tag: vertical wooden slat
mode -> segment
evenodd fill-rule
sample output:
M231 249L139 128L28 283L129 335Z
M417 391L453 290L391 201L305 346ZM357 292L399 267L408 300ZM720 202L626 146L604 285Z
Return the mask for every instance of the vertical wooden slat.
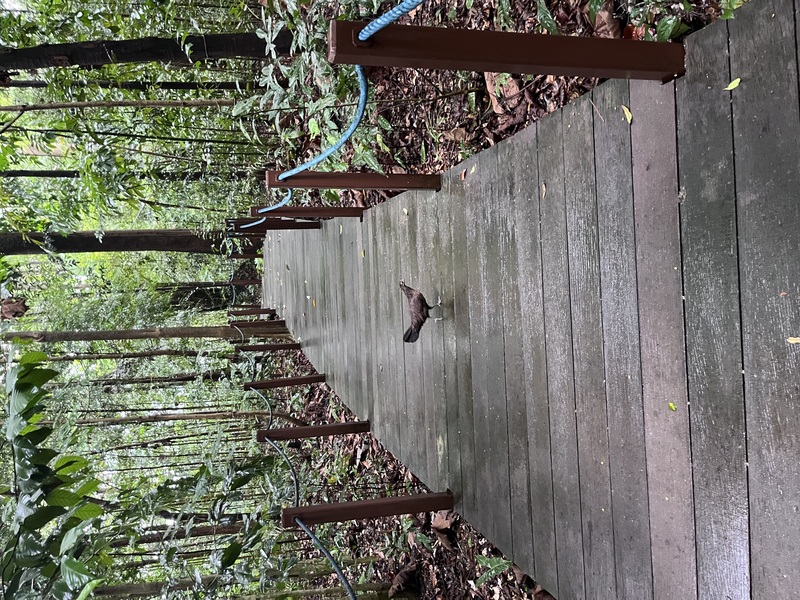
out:
M676 580L683 582L682 590L687 598L696 596L696 571L692 480L683 314L675 132L674 86L631 81L630 91L633 120L631 127L640 334L649 498L650 505L654 595L659 598L672 592Z
M800 337L800 173L800 115L798 111L798 7L787 1L765 0L742 7L728 23L731 73L743 81L732 93L734 146L740 274L749 492L750 496L751 594L754 598L794 597L800 587L800 471L797 467L800 450L800 413L797 406L800 390L800 344L789 344L788 337Z
M563 597L584 597L584 568L575 402L569 280L569 264L566 223L564 177L562 113L549 114L538 126L539 140L548 140L539 146L539 167L541 232L547 375L550 415L550 430L557 557L558 565L558 594Z
M563 109L564 160L566 177L565 186L569 264L569 280L579 461L585 571L585 592L587 597L605 597L615 594L616 588L607 413L604 364L597 213L596 184L594 168L593 109L590 96L584 96Z
M616 595L619 599L633 600L653 597L649 503L648 499L641 373L633 200L630 131L621 107L630 105L628 82L605 82L593 91L593 100L597 110L594 116L595 173L598 210L598 233L603 325L603 339L612 490L612 503L617 590Z

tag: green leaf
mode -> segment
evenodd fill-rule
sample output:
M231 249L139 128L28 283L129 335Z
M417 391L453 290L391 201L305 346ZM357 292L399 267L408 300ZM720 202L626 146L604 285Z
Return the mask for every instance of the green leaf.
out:
M537 0L537 15L539 23L546 31L552 35L558 35L559 33L556 23L549 9L548 8L545 0Z
M102 578L98 578L91 581L86 585L77 597L76 600L86 600L91 594L94 589L106 580Z
M29 371L19 378L18 385L22 383L30 385L39 388L59 374L59 372L52 369L38 368L38 367Z
M659 42L666 42L670 40L680 20L672 14L661 19L656 26L656 40Z
M19 432L32 444L38 446L53 432L53 429L49 427L37 427L32 429L28 432L23 431Z
M55 471L61 474L67 474L76 472L88 466L88 460L80 456L72 455L63 455L54 463L53 467Z
M71 558L63 558L61 565L61 574L71 591L78 591L83 589L87 584L91 582L93 578L91 574L84 563Z
M20 357L19 362L20 365L35 363L41 363L46 361L48 357L46 353L38 351L32 351L24 354Z
M67 509L60 506L43 506L35 511L35 512L23 520L24 527L30 530L37 530L39 529L54 519L67 512Z
M482 566L488 568L488 571L481 575L475 584L479 587L485 584L490 579L500 574L511 566L512 562L502 557L485 557L480 555L476 557L477 562Z
M246 99L241 102L238 102L233 108L232 113L231 113L233 117L237 117L250 112L261 100L263 96L253 96Z
M596 20L597 13L602 6L604 0L590 0L588 5L589 11L589 16L590 24L594 27Z
M676 411L677 409L676 405L672 402L670 402L669 401L668 406L671 411Z
M92 502L87 502L72 512L74 516L82 520L86 520L98 517L104 514L104 509L99 504Z
M731 91L735 89L739 86L741 82L741 78L736 78L728 84L729 85L724 88L724 91Z
M63 556L69 553L78 543L83 537L85 535L84 524L82 523L68 529L61 542L59 551L59 555Z
M83 497L91 494L99 488L101 482L97 479L91 478L84 482L79 488L75 490L76 495Z
M37 465L47 465L54 457L58 456L58 452L54 450L47 448L38 449L30 458L31 463Z
M242 544L238 542L233 542L225 549L222 556L221 563L222 567L225 568L229 567L234 564L234 563L239 556L242 550Z
M312 136L316 136L320 134L320 128L318 123L316 119L312 118L308 122L308 126L309 132Z
M77 504L82 498L73 492L64 489L58 488L48 494L45 499L48 505L55 506L71 507Z

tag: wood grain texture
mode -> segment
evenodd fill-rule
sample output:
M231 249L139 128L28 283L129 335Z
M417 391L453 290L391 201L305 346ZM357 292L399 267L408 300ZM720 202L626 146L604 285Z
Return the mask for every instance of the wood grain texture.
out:
M732 79L728 63L726 24L720 22L687 40L687 76L676 83L677 126L681 200L680 206L686 329L688 384L690 406L696 533L698 590L700 598L727 597L733 599L750 598L748 503L747 499L746 444L739 293L739 283L731 104L728 93L722 91Z
M526 144L535 143L535 138L529 135L522 139L513 139L499 144L497 148L498 162L498 175L500 166L507 170L508 176L497 179L496 200L496 210L500 222L496 225L500 239L500 300L502 305L503 337L505 364L505 388L507 419L510 515L513 555L517 564L524 570L533 570L533 540L531 523L529 455L527 421L527 405L522 326L522 309L520 303L518 280L518 263L519 259L516 235L517 223L515 217L515 196L518 184L516 170L507 168Z
M655 598L671 594L676 581L683 582L682 588L687 597L696 596L696 571L691 460L683 314L675 132L674 90L672 85L651 85L641 82L630 82L631 110L634 116L631 127L640 337L652 549Z
M458 433L461 468L462 496L455 495L456 508L464 514L474 514L476 509L476 482L474 428L474 407L473 403L470 324L469 266L468 261L466 219L467 207L466 184L464 178L474 161L468 161L455 168L456 175L450 177L449 199L451 207L451 233L453 269L453 312L456 359L457 401L459 409Z
M526 400L526 422L528 434L528 451L534 560L534 571L537 580L554 595L559 596L556 557L555 520L553 500L553 485L544 320L544 307L542 283L542 256L539 208L539 184L537 158L537 127L531 127L516 135L515 142L517 149L510 164L517 174L514 190L514 218L516 225L518 283L524 363L524 385Z
M638 304L631 160L630 131L620 106L630 106L628 82L607 82L593 91L593 100L597 109L594 118L595 170L598 211L598 230L605 372L612 492L612 512L614 516L614 553L616 566L617 598L629 600L653 597L649 505L648 496L639 338Z
M487 334L485 341L487 362L488 458L491 468L489 481L492 495L493 538L495 545L508 555L512 552L512 522L509 465L509 448L506 373L504 339L503 272L507 257L504 253L502 238L503 223L502 208L499 201L503 185L499 179L498 147L494 147L483 155L480 167L481 197L486 209L483 225L485 245L483 249L486 259L481 279L484 302L483 318Z
M593 109L590 96L584 96L563 109L564 162L567 227L575 400L576 408L585 572L585 595L591 599L615 595L616 587L607 410L606 405L599 253L594 162Z
M728 23L731 70L743 82L732 94L743 345L743 354L750 491L751 595L760 598L792 597L800 587L800 470L796 467L800 448L800 413L796 408L800 392L800 345L787 343L787 337L800 337L800 203L796 192L800 187L800 166L797 63L798 34L790 2L767 0L741 7L735 20Z
M558 562L558 593L560 597L576 598L585 597L583 543L577 439L569 278L569 263L566 219L562 113L558 112L550 115L538 124L539 140L548 140L547 145L540 144L538 153L539 205L541 224L542 263L547 379L550 414L550 433L557 558Z

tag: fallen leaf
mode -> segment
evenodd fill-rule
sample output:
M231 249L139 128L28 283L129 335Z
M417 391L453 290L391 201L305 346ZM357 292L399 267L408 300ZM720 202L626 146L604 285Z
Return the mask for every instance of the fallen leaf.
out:
M542 200L546 195L547 190L546 185L543 181L540 186L540 193Z
M477 165L473 165L470 170L470 174L472 174L476 171Z
M789 337L788 339L787 337L787 342L791 344L800 344L800 337Z
M781 291L779 295L779 296L783 298L784 297L788 296L788 292L784 291Z
M740 85L741 81L741 78L736 78L728 84L728 86L724 88L724 91L730 91L736 88Z
M452 551L456 540L455 532L451 529L454 518L453 512L443 510L436 513L433 517L431 523L431 528L439 541L445 548Z
M632 114L630 110L627 106L623 105L621 105L625 118L629 124L632 122Z
M465 180L467 172L466 169L465 169L460 172L459 177L460 180Z
M404 208L402 209L404 214L407 215L408 215L408 209L406 208Z
M315 299L312 299L312 306L315 307L316 307L317 304Z
M363 248L361 253L362 257L365 257L365 251Z
M343 228L341 224L340 225L339 230L339 234L342 235Z
M672 402L670 402L669 401L668 406L671 411L676 411L677 409L676 405Z
M394 597L397 593L416 586L416 572L417 568L416 563L411 563L404 568L393 578L391 587L388 593L388 597L390 598Z

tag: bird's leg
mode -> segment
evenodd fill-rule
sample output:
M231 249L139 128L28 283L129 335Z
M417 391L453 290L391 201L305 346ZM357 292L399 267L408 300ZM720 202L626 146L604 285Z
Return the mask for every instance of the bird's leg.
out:
M430 308L432 308L439 307L441 312L443 312L442 301L440 294L438 297L437 304L436 304ZM443 316L441 316L437 318L434 318L434 322L438 322L443 320Z

